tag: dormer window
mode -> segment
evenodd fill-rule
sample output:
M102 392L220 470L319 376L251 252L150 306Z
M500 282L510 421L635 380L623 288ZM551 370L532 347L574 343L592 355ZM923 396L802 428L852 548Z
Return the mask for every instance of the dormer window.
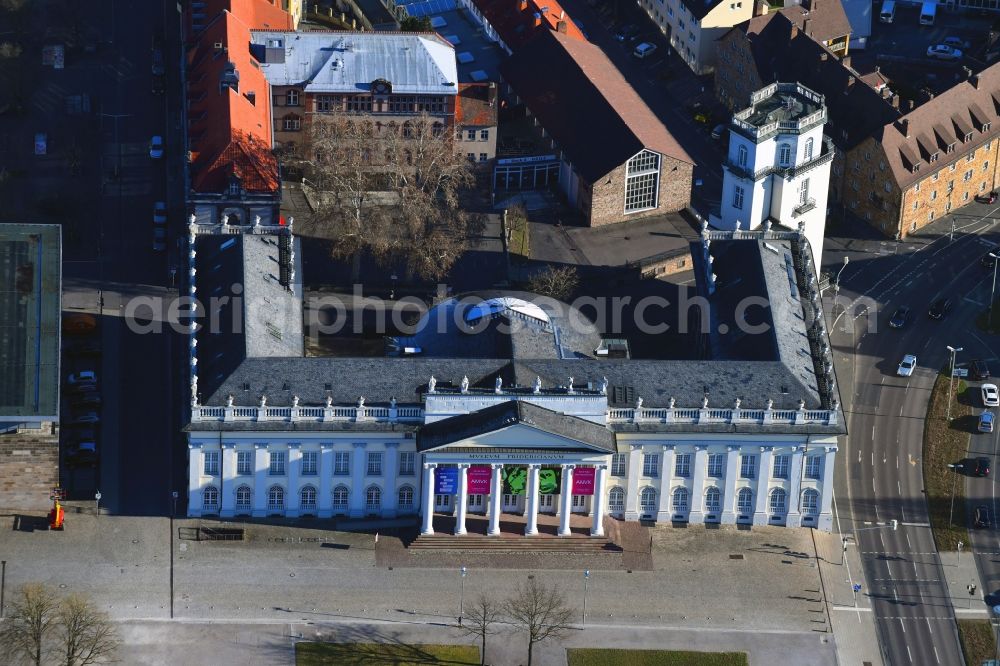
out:
M973 134L974 133L970 132L965 135L965 142L969 142L972 140Z
M928 162L933 163L937 161L939 157L939 153L935 151L935 153L930 154Z
M946 153L949 154L953 152L954 150L955 145L954 143L950 143L947 147Z
M915 173L919 171L920 169L920 165L919 163L912 165L912 172ZM917 185L917 189L919 190L919 182Z
M240 180L237 178L232 178L229 184L228 191L229 196L240 196L242 193L242 188Z
M981 131L985 133L985 132L989 132L991 124L990 122L987 122L983 123Z

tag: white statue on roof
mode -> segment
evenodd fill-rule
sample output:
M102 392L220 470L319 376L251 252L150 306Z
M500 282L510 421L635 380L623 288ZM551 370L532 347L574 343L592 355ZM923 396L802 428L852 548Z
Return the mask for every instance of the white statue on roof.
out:
M460 385L460 389L461 393L467 393L469 388L469 378L464 375L461 381Z
M501 377L499 375L495 380L495 393L499 394L500 393L502 392L502 385L503 381Z

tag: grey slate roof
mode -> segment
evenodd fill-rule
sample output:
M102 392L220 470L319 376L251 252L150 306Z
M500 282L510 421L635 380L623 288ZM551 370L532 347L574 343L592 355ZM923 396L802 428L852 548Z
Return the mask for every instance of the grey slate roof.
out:
M604 426L577 417L564 415L521 400L514 400L501 403L467 414L458 415L419 427L417 435L417 451L426 451L484 434L523 424L542 431L584 443L607 452L616 452L615 435Z

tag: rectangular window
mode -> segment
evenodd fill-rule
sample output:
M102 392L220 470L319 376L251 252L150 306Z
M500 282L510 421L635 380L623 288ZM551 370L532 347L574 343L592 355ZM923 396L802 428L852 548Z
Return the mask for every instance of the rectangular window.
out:
M973 170L968 170L963 176L963 182L967 182L971 180L973 175Z
M983 172L987 172L989 167L989 161L984 162L984 163L982 168Z
M719 453L713 453L708 456L708 476L715 478L722 478L724 473L725 454Z
M315 97L316 111L321 112L329 112L334 110L334 105L335 97L328 95L320 95Z
M644 454L643 463L643 476L650 477L658 477L659 458L659 454Z
M820 479L822 464L822 456L816 455L806 457L806 478L811 479Z
M253 451L237 451L237 475L249 475L253 473Z
M367 452L367 476L378 476L382 474L382 452Z
M936 190L931 192L931 201L936 200L937 196L937 194Z
M626 454L613 454L611 466L611 475L617 477L624 477L626 473Z
M691 454L686 453L682 454L677 454L675 461L675 476L680 477L690 477L690 472Z
M271 451L269 454L269 475L285 475L285 462L286 454L282 451Z
M346 110L349 112L366 112L370 113L372 110L372 98L367 95L350 95L346 97Z
M318 466L318 452L314 451L307 451L302 453L301 468L301 475L316 475Z
M489 130L487 129L482 129L479 133L479 140L482 141L488 141L489 139Z
M756 455L752 454L741 454L741 469L740 474L741 478L753 479L756 475Z
M744 188L739 186L734 186L733 203L733 207L739 210L743 210L744 196Z
M915 184L914 189L915 192L919 192L920 191L921 183L919 182Z
M299 106L299 92L296 90L287 90L286 93L286 106Z
M466 139L469 141L474 141L476 138L476 130L472 129L466 131Z
M801 183L799 187L799 204L804 205L808 201L809 187L809 178L805 178Z
M415 474L415 452L401 452L399 455L399 474L402 476L411 476Z
M283 129L286 131L299 131L301 127L300 118L290 117L283 120Z
M479 161L482 162L486 162L488 159L488 154L486 153L479 153Z
M204 454L204 475L219 475L219 467L220 453L217 451L206 451Z
M975 150L974 150L968 154L967 158L967 162L971 162L974 160L975 154Z
M738 166L743 167L747 165L748 152L745 146L738 146L738 155L737 160Z
M887 193L891 193L892 189L891 183L889 181L885 181L883 185L884 191Z
M350 452L341 452L335 452L334 475L350 475Z
M776 455L773 460L773 471L772 478L788 479L789 463L790 456L786 454L781 455Z

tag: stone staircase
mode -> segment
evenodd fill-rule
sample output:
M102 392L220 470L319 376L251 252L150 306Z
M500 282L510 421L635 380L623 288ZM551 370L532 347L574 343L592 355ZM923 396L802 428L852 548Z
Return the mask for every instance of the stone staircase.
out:
M608 538L577 535L566 537L556 537L548 535L527 536L508 534L493 537L477 534L470 534L459 536L449 534L419 535L408 547L413 550L432 550L441 551L460 550L470 552L544 552L594 554L604 553L611 554L620 554L623 550Z

